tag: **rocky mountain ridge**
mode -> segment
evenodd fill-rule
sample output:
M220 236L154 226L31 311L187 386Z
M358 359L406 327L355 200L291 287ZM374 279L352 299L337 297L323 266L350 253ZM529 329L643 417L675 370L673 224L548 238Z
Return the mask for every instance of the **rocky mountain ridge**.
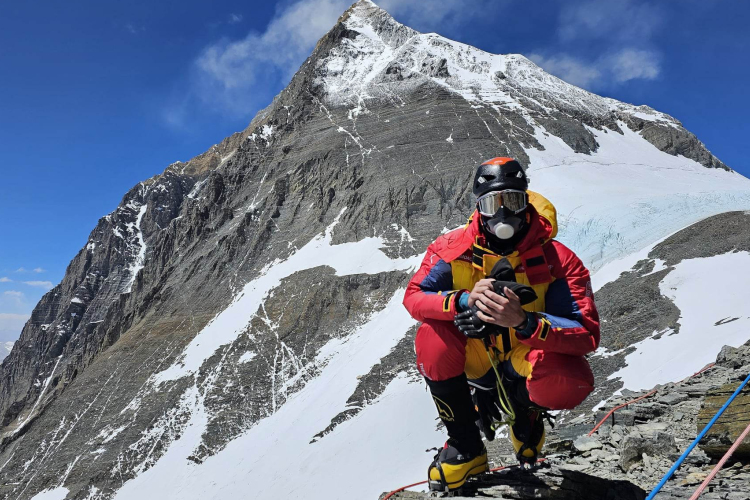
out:
M25 499L47 490L75 499L212 496L244 491L242 481L257 482L256 497L270 497L297 486L287 481L254 481L251 477L275 478L285 456L321 456L358 463L341 441L361 425L390 425L388 436L361 443L401 461L404 476L417 467L414 452L440 436L431 425L390 421L376 413L396 401L432 421L430 402L416 397L410 345L416 324L399 305L404 286L428 243L447 228L461 226L474 208L469 185L476 163L506 153L529 163L532 183L558 206L561 239L574 248L593 269L694 221L733 208L750 208L750 181L728 169L674 119L655 111L598 97L552 77L521 56L495 56L432 34L421 34L399 23L370 1L355 3L320 41L289 84L247 127L188 162L172 164L162 173L131 188L115 211L101 219L66 271L65 278L41 300L0 371L0 497ZM382 470L369 487L397 481L397 472ZM621 212L636 202L644 232ZM243 459L247 442L264 457L264 463ZM326 489L331 497L352 486L344 482ZM623 188L637 188L638 196L616 197ZM221 493L211 490L210 484L223 484Z

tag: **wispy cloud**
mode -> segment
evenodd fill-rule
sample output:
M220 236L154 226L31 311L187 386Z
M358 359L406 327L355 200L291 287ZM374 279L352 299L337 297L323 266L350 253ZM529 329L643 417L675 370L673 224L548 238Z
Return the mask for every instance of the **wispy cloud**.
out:
M260 71L264 69L282 73L289 76L307 55L317 41L333 24L346 7L348 0L316 0L311 2L299 1L291 4L277 13L262 33L252 31L241 40L231 41L224 39L216 42L205 48L196 60L196 65L204 77L215 84L220 90L227 91L252 85Z
M40 267L36 267L38 268L34 268L33 271L35 273L42 273L46 272L46 270Z
M564 3L560 14L558 34L562 41L604 39L610 42L631 44L649 40L662 23L663 13L660 6L640 0L622 0L606 2L598 0L588 0L580 2L570 1Z
M13 280L7 277L0 277L0 283L4 283L13 282Z
M145 26L131 23L127 23L123 26L125 30L132 35L137 35L143 32L146 30Z
M602 78L602 72L596 67L567 54L558 54L546 57L539 54L530 54L529 58L548 72L555 75L569 83L584 88L590 88Z
M615 2L604 2L591 0L577 1L571 0L562 4L558 21L558 45L552 49L542 49L529 57L547 71L575 85L592 90L612 87L634 80L653 80L661 74L661 53L654 48L651 40L662 24L664 16L660 6L640 0L622 0Z
M660 56L657 52L648 50L625 49L607 58L608 60L612 74L616 82L624 82L635 79L642 79L651 80L657 78L660 73Z
M48 281L24 281L23 283L29 286L37 287L46 289L48 290L52 288L53 286L52 282Z
M6 296L20 298L24 297L24 293L20 291L12 290L7 290L2 293Z
M18 273L24 273L28 271L24 268L24 267L20 267L13 272Z
M235 24L240 23L243 19L243 18L242 14L238 14L232 13L229 17L228 23L231 24Z
M530 54L529 58L548 72L555 75L569 83L591 90L599 89L637 79L652 80L658 77L660 73L660 56L656 51L627 48L613 53L603 55L593 61L589 62L565 53L549 55Z
M254 100L267 98L266 91L275 92L286 84L313 49L317 41L332 28L340 15L351 5L353 0L297 0L287 4L278 10L263 31L250 31L244 38L232 40L224 38L207 45L195 59L193 77L187 96L175 98L162 115L167 123L178 128L188 118L190 107L196 104L239 116L245 116L248 110L261 103ZM448 26L455 26L488 13L498 3L490 0L476 0L468 4L460 0L384 0L377 3L400 21L423 31L437 31Z
M433 31L444 31L461 26L475 19L493 15L500 7L509 2L494 0L474 0L470 2L463 0L381 0L376 3L395 17L399 21L422 32Z

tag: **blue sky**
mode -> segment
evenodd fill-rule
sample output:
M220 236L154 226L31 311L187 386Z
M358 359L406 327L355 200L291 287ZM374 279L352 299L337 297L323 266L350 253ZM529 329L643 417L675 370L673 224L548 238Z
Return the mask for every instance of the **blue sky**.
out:
M0 17L0 172L0 340L13 338L42 294L61 280L68 262L85 243L98 218L112 211L131 186L162 171L171 162L191 158L248 124L255 112L268 104L352 0L295 0L279 2L197 1L66 2L44 1L4 3ZM384 0L378 3L401 21L423 32L433 31L494 53L523 53L554 74L597 93L635 104L646 104L677 117L723 161L745 175L750 175L749 85L750 77L750 2L679 0L648 1L546 0Z

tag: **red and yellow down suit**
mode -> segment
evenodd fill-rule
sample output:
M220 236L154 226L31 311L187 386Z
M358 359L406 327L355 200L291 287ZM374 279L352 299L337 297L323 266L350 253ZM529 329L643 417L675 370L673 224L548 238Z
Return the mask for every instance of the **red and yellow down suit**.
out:
M547 409L569 409L579 405L593 389L594 378L584 355L593 352L598 346L600 337L599 322L588 271L577 256L564 245L553 239L557 232L556 212L554 206L541 195L528 190L529 202L527 220L530 225L528 232L512 254L506 256L514 268L517 282L532 286L539 299L522 307L537 314L537 328L529 338L520 338L510 328L510 335L497 341L496 361L525 379L531 401ZM469 380L479 380L492 369L482 340L466 338L453 323L456 307L457 290L471 291L476 282L486 277L500 257L487 249L476 211L464 227L442 235L428 247L422 265L408 284L403 303L413 317L422 322L415 339L418 370L429 379L439 381L456 377L465 371Z

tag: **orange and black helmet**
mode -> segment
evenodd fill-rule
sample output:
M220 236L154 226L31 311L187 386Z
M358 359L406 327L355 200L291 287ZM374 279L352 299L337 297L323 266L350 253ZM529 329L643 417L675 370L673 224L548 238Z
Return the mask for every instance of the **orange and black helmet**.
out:
M500 191L510 189L524 191L528 190L528 179L523 168L518 161L512 158L504 157L497 157L484 162L477 169L473 185L473 194L478 198L487 193L493 191Z

